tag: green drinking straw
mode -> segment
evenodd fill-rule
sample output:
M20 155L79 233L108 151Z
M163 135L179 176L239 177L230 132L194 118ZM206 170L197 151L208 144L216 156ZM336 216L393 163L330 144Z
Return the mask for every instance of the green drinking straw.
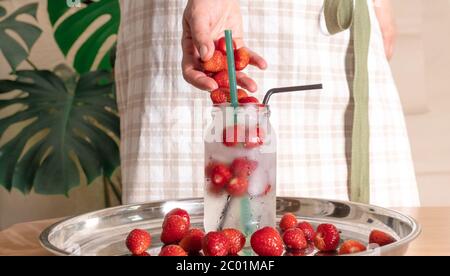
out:
M228 71L229 81L230 85L230 89L231 103L234 108L234 124L237 124L237 108L239 105L237 97L237 86L235 66L234 53L232 35L232 30L225 30L225 36L227 53ZM241 223L245 228L245 236L250 235L254 230L251 224L249 224L251 220L251 208L250 203L248 197L243 197L240 203ZM226 208L228 209L230 202L227 202ZM228 213L227 209L224 214Z
M227 51L228 72L229 78L230 87L231 103L235 109L239 105L238 101L237 96L237 90L236 73L235 69L234 52L232 40L232 31L230 30L225 30L226 47ZM237 118L235 113L235 124Z

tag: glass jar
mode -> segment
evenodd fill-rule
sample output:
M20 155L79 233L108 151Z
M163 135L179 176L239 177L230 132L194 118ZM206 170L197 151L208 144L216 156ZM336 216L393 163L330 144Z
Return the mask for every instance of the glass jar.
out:
M229 105L214 105L212 112L212 121L205 134L205 176L204 199L204 224L206 232L232 228L239 229L247 236L251 235L254 231L262 227L269 226L275 227L276 221L276 179L277 157L276 135L270 123L270 111L267 105L247 104L235 108Z

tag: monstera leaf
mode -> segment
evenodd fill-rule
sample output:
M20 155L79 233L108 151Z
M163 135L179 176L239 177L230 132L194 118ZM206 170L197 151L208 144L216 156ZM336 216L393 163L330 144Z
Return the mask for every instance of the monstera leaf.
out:
M110 61L111 49L114 43L111 44L108 51L102 56L98 67L92 68L101 48L102 49L109 38L117 34L120 20L120 10L118 0L81 1L86 4L81 8L71 8L67 5L67 1L57 0L48 0L48 11L51 23L54 27L54 37L59 47L66 56L73 47L77 47L73 64L73 67L80 73L84 73L94 69L111 69ZM89 34L86 40L79 46L75 45L82 35L85 35L89 28ZM107 20L99 26L94 23L103 17ZM76 12L71 13L67 15L69 8ZM92 32L92 26L96 29Z
M0 50L13 70L13 71L28 57L28 53L31 49L41 34L41 30L37 27L31 24L17 20L18 16L25 14L32 16L36 19L37 4L30 4L20 8L8 16L5 17L6 10L0 5ZM28 48L26 49L5 31L9 30L17 34L21 38Z
M12 115L4 118L0 118L0 133L4 133L6 129L15 124L27 120L27 124L17 135L0 147L0 184L10 190L14 187L26 194L32 190L41 194L68 194L70 189L80 184L81 172L85 175L89 184L99 176L110 177L115 169L119 166L119 152L116 138L119 136L119 124L110 73L105 71L96 71L85 74L78 78L66 80L49 71L16 71L17 80L0 80L0 110L9 106L18 104L25 107ZM20 94L14 97L8 96L16 93Z

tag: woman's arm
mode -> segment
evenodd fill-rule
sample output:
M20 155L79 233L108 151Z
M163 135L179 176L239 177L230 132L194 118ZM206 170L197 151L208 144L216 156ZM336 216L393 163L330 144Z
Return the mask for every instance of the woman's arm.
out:
M218 88L216 82L201 71L200 60L204 61L211 58L215 49L214 41L224 36L225 29L231 29L238 48L244 47L242 24L242 19L238 0L189 0L183 16L183 34L182 38L183 58L182 65L183 75L186 81L198 88L204 90L211 91ZM242 72L237 72L237 80L239 85L252 92L256 91L257 87L255 82ZM261 69L265 69L267 65L264 59L253 52L249 51L251 55L250 63L255 66Z
M392 4L390 0L374 0L375 10L380 26L382 33L383 37L386 56L390 60L393 54L394 50L396 35L396 28L393 11Z

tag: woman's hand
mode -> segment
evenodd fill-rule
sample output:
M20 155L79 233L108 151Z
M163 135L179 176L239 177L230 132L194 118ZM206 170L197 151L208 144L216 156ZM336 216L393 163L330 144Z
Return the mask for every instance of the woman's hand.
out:
M183 76L187 82L200 89L210 91L217 89L218 85L214 80L201 71L201 60L205 61L211 58L215 49L214 41L224 36L224 31L228 29L232 30L234 39L238 48L244 47L242 24L242 19L238 0L189 0L183 16L183 32L182 41L183 57L182 64ZM257 87L256 83L244 73L237 71L237 81L240 86L252 92L256 91ZM250 64L264 70L267 66L266 61L261 57L255 53L249 50L251 57Z
M396 27L393 12L392 5L390 0L374 0L375 10L380 26L383 37L386 56L389 60L392 58L394 50L396 34Z

